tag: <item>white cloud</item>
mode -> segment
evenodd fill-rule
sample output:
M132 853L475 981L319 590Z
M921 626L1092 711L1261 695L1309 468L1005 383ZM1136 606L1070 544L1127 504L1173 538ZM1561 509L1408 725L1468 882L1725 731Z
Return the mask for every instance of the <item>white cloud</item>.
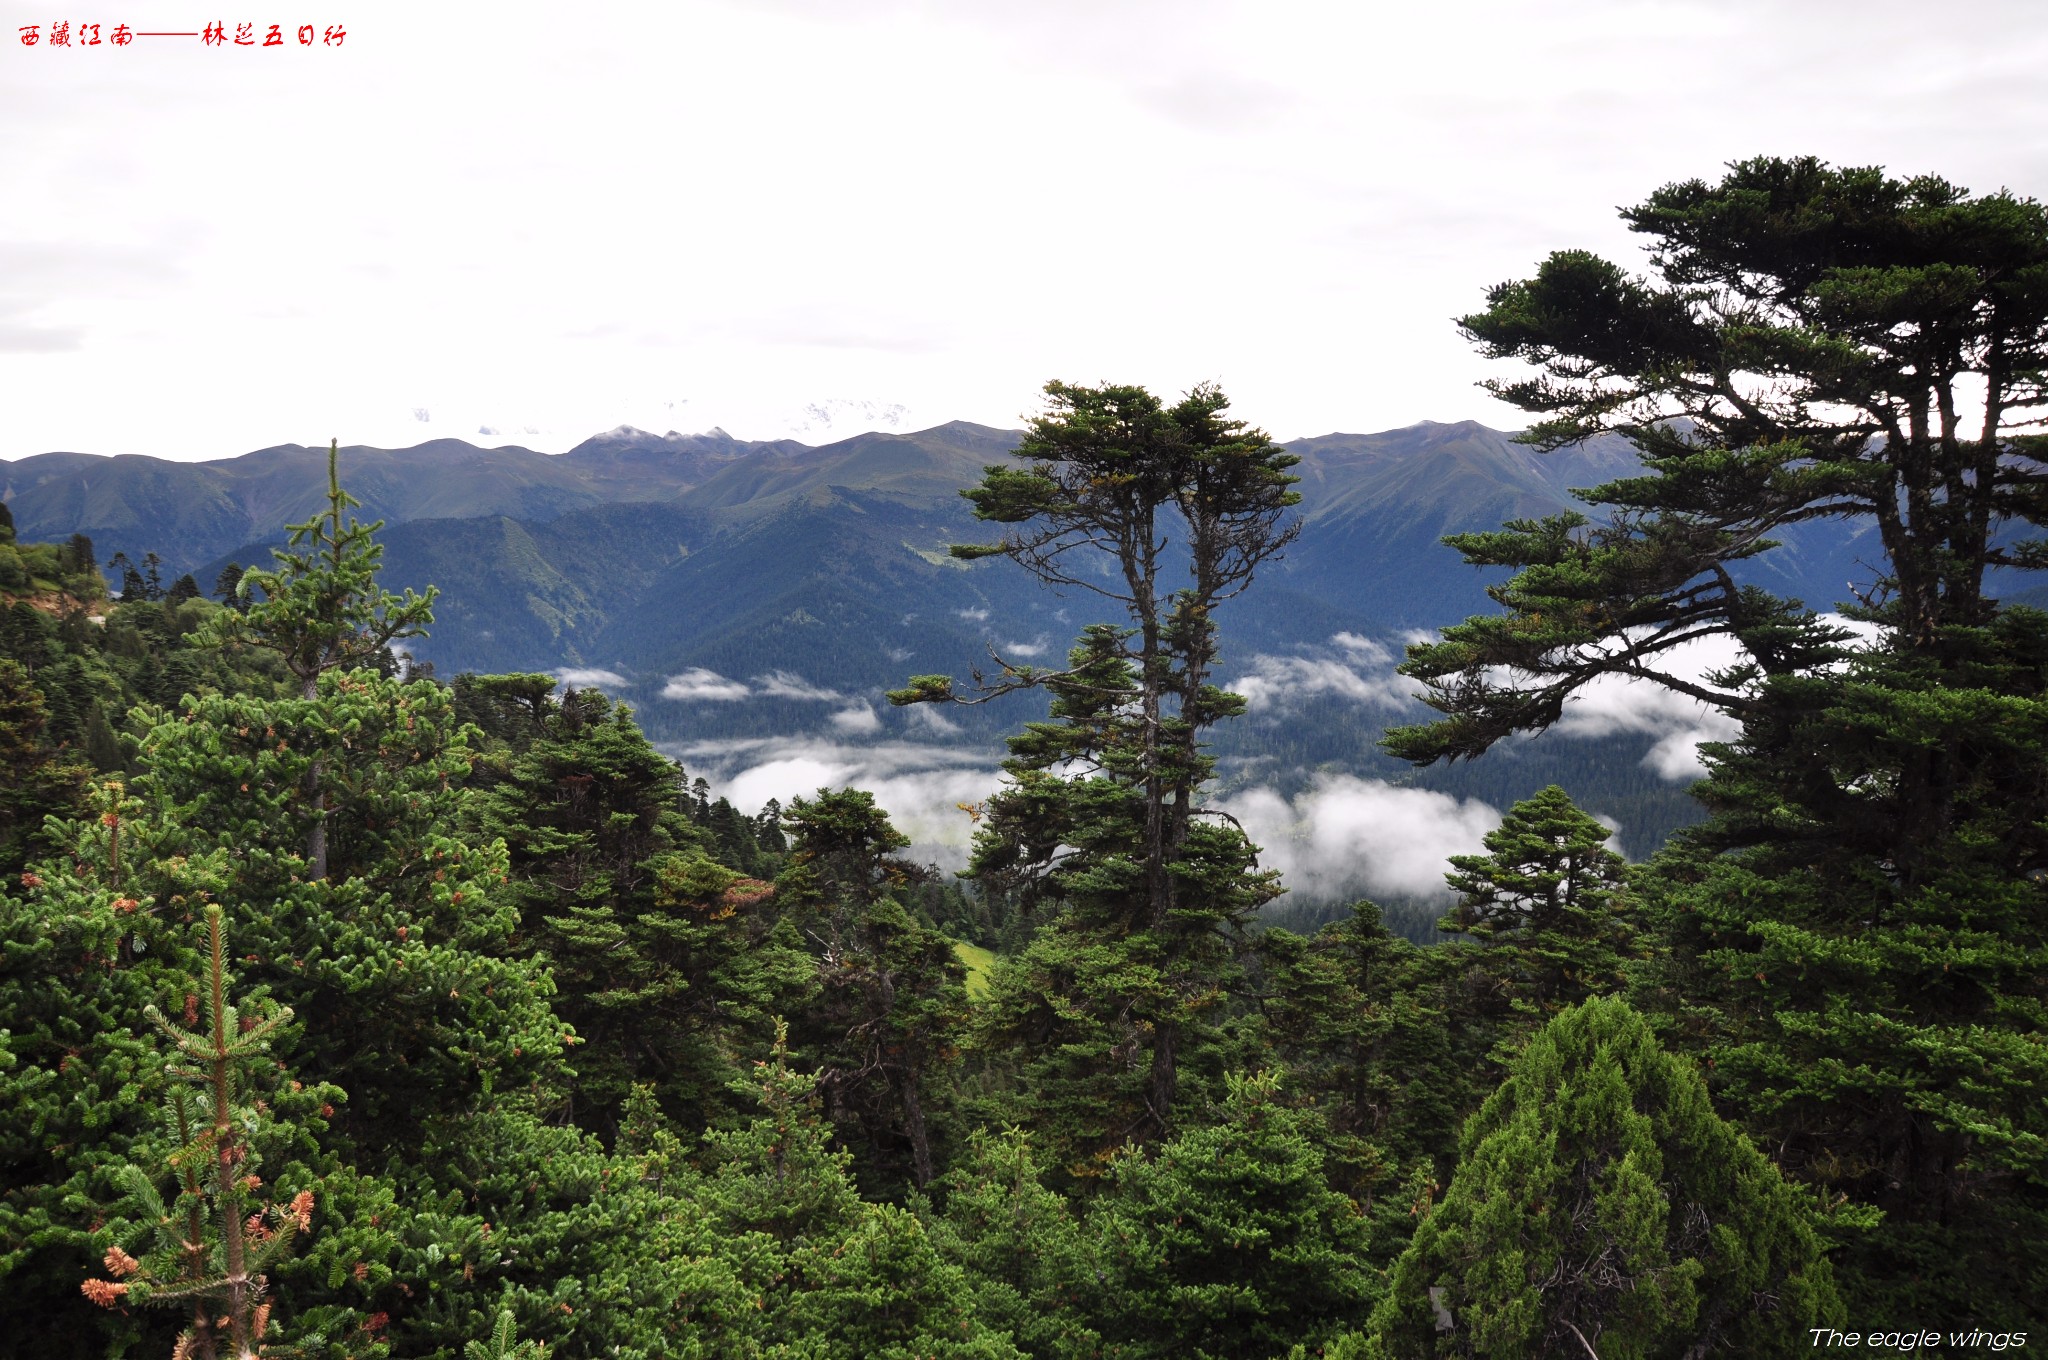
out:
M1043 655L1050 649L1048 644L1041 642L1026 643L1018 642L1003 643L1000 650L1004 655L1026 658L1033 658Z
M958 724L945 716L930 704L919 704L908 707L908 724L915 730L941 736L955 735L961 730Z
M702 668L692 668L669 678L661 692L662 698L690 702L712 701L717 702L729 702L749 698L751 691L744 683L724 677L713 671Z
M1484 835L1499 825L1502 814L1481 802L1349 776L1323 776L1307 791L1289 800L1264 787L1219 800L1214 806L1235 815L1262 850L1261 864L1279 870L1291 891L1322 900L1377 895L1419 897L1448 894L1443 880L1449 855L1480 852Z
M586 668L558 668L553 673L565 688L585 688L589 687L618 688L627 686L630 682L617 673L606 669Z
M882 725L880 717L871 706L861 703L830 714L830 720L835 729L851 734L871 734L879 731Z
M836 702L845 697L835 690L815 685L790 672L780 670L753 677L759 693L765 696L805 701Z
M1697 749L1702 742L1729 741L1740 733L1741 722L1720 709L1652 681L1609 675L1594 680L1566 701L1562 717L1550 731L1565 739L1608 739L1627 734L1647 734L1657 738L1641 763L1669 782L1691 782L1707 773ZM1691 684L1706 685L1709 672L1727 669L1743 658L1742 648L1731 638L1718 634L1675 647L1658 659L1657 668Z
M1394 708L1405 707L1416 686L1394 672L1392 654L1385 646L1354 633L1340 632L1329 640L1339 656L1256 654L1249 659L1247 672L1230 681L1225 687L1244 696L1251 708L1284 711L1302 699L1327 693L1359 703Z
M979 803L996 788L1001 777L994 756L987 751L908 742L855 745L818 738L770 738L692 744L673 749L693 771L704 772L738 808L752 815L772 796L787 806L792 797L811 797L819 788L855 787L871 792L899 829L912 840L908 855L953 870L964 869L974 823L957 805Z
M1340 631L1332 636L1331 643L1342 650L1356 663L1383 667L1393 658L1390 650L1379 642L1348 631Z
M960 609L953 611L956 617L973 622L984 622L991 616L989 609L981 607Z
M1220 374L1244 415L1284 435L1473 416L1503 425L1517 418L1471 387L1484 367L1446 320L1564 244L1640 258L1612 207L1755 150L1801 150L2040 197L2048 187L2048 145L1977 130L2040 126L2048 27L2012 0L1966 8L1981 21L1936 24L1911 0L1863 0L1846 26L1839 6L1598 0L1403 7L1253 4L940 5L918 0L633 6L629 24L568 25L533 0L358 1L346 49L255 55L235 69L178 40L106 54L14 50L0 97L10 135L0 147L0 243L67 242L80 261L65 271L0 269L21 310L0 337L18 346L0 457L64 448L211 458L281 442L416 443L428 407L445 430L521 429L552 450L624 421L667 429L677 406L746 438L967 419L1009 425L1033 399L1029 374L1141 381L1166 394ZM611 214L594 234L592 206L665 191L656 164L750 212ZM1064 195L1020 195L1047 147L1086 141L1127 150L1062 166ZM1200 178L1289 211L1187 213L1183 186ZM473 119L444 116L541 83L560 95ZM943 187L951 213L909 223L891 205ZM1673 32L1712 81L1672 81ZM479 208L517 216L517 232L476 233ZM1401 53L1357 80L1360 51ZM235 156L197 156L233 127ZM1887 90L1882 102L1839 98L1842 88ZM236 401L217 400L221 373L235 375Z

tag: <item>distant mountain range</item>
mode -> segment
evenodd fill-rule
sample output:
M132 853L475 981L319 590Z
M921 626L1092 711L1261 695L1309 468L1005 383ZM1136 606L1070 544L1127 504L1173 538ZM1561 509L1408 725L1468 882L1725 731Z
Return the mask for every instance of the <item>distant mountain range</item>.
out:
M615 428L560 455L441 439L398 451L352 446L342 450L343 481L370 517L387 520L387 558L396 581L439 584L447 598L442 635L425 653L452 662L494 667L573 663L681 664L730 626L751 623L792 578L812 573L874 598L844 553L897 589L935 589L934 603L976 609L993 582L966 587L942 552L945 543L982 534L956 493L1016 446L1020 433L958 422L907 435L871 433L823 446ZM1479 423L1426 423L1371 435L1334 434L1294 441L1306 528L1300 543L1258 589L1287 591L1338 617L1394 627L1433 626L1486 607L1483 578L1437 541L1445 534L1581 507L1570 492L1635 471L1633 450L1615 438L1544 456ZM0 491L27 540L90 534L103 557L157 551L171 577L188 570L207 577L228 561L263 562L285 523L315 514L324 494L324 449L285 445L206 463L54 452L0 463ZM1763 584L1828 605L1871 572L1860 561L1861 532L1828 524L1767 555L1751 572ZM716 590L717 609L678 609L681 595ZM639 618L651 603L666 616L657 627Z
M615 428L558 455L444 439L401 450L343 448L342 481L385 528L387 585L440 588L434 634L413 649L441 670L548 670L599 683L632 701L652 736L682 744L780 735L801 729L872 739L914 732L878 695L911 674L987 665L990 646L1015 660L1057 660L1099 603L1051 595L1005 561L965 565L946 556L947 544L994 537L957 493L1017 446L1021 433L958 422L908 434L872 433L821 446ZM1294 440L1305 530L1296 546L1223 616L1226 679L1263 664L1273 675L1325 676L1301 688L1298 703L1223 739L1224 754L1254 763L1284 748L1291 768L1394 774L1372 744L1392 710L1355 701L1379 680L1327 682L1332 664L1355 667L1359 651L1332 651L1332 638L1374 641L1383 673L1407 630L1431 628L1488 608L1486 574L1465 566L1441 536L1583 507L1571 492L1636 470L1631 447L1611 437L1545 456L1477 423L1424 423L1395 431ZM0 489L26 541L90 534L102 558L158 552L169 580L190 570L206 590L226 562L265 563L286 522L312 517L324 498L325 449L286 445L206 463L55 452L0 464ZM1858 525L1819 524L1748 566L1749 579L1827 608L1871 575ZM1015 709L956 711L954 738L988 742L1020 721ZM1647 740L1612 758L1613 778L1652 791L1659 781L1628 775Z

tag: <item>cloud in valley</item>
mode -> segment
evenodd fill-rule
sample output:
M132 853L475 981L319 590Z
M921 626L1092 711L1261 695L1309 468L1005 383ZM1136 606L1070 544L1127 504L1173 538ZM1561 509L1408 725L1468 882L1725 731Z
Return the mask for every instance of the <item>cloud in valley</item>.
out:
M1318 900L1340 900L1359 896L1426 897L1447 894L1443 879L1449 855L1481 852L1483 836L1501 823L1501 813L1483 802L1343 775L1320 777L1313 787L1289 800L1264 787L1219 800L1214 806L1236 817L1262 851L1261 864L1280 871L1290 891Z
M830 714L830 720L834 728L850 735L867 735L879 732L882 725L880 717L871 706L863 703Z
M669 678L661 691L662 698L686 702L733 702L753 698L764 698L825 703L843 703L849 697L836 690L813 683L790 671L777 670L752 677L751 682L732 679L706 668L691 668Z
M611 670L592 668L558 668L553 673L565 689L576 689L593 687L606 688L624 688L630 683L626 678Z
M1708 773L1697 751L1702 742L1728 741L1740 733L1740 721L1704 702L1652 682L1605 675L1578 691L1551 732L1566 739L1611 739L1622 735L1647 734L1656 739L1641 763L1671 782L1692 782ZM1737 642L1725 636L1712 636L1684 644L1663 656L1659 668L1686 682L1706 685L1708 673L1733 666L1744 656Z
M1358 703L1397 709L1407 706L1415 688L1413 683L1395 674L1393 653L1384 645L1354 633L1339 632L1316 654L1277 655L1260 653L1249 658L1246 671L1231 679L1224 687L1245 697L1253 712L1284 713L1305 699L1329 694Z
M692 744L670 749L695 773L704 773L740 810L754 815L770 797L786 805L794 797L814 795L819 788L854 787L870 791L901 832L911 838L908 855L954 871L965 867L974 824L958 804L981 802L997 787L1000 776L993 753L983 750L903 741L857 744L823 738L766 738Z
M776 671L753 678L759 693L764 696L804 701L825 702L839 702L845 697L835 690L815 685L788 671Z
M661 698L686 702L731 702L748 698L752 692L745 683L727 678L705 668L692 668L669 678L661 691Z

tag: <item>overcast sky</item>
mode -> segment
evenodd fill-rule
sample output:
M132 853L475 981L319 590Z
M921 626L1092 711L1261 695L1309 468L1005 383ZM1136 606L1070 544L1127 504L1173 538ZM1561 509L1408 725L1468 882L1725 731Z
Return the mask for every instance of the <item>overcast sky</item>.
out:
M1518 423L1472 386L1487 370L1448 320L1555 248L1585 246L1635 260L1613 209L1740 156L1801 153L2048 197L2048 7L2035 0L1771 0L1755 3L1106 3L1102 0L848 0L575 4L236 0L238 11L152 0L100 12L0 0L0 458L57 450L217 458L280 442L404 445L444 435L558 451L617 423L824 442L868 428L916 428L956 418L1013 426L1047 379L1138 381L1165 393L1216 378L1246 416L1281 438L1465 418ZM217 19L230 43L153 36L116 48L112 28L195 30ZM50 47L55 20L100 23L101 47ZM281 27L284 47L233 46L237 22Z

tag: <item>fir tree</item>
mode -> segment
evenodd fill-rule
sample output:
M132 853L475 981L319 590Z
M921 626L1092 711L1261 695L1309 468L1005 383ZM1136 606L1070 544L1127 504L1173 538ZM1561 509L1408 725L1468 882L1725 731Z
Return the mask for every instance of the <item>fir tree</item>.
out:
M469 810L483 836L504 840L523 935L551 964L559 990L557 1008L585 1040L572 1093L578 1121L611 1136L633 1084L652 1081L661 1106L695 1126L723 1117L737 1053L762 1051L769 1040L768 1015L799 1005L811 987L811 968L798 939L777 917L770 886L707 860L699 833L680 813L683 771L651 746L625 709L593 690L568 692L557 703L524 682L544 677L477 677L472 698L506 706L502 720L534 723L523 750L498 772L494 785Z
M1218 646L1214 607L1248 589L1258 566L1277 557L1298 533L1290 456L1247 423L1224 417L1229 401L1215 386L1199 386L1171 409L1137 386L1078 387L1054 381L1045 388L1052 412L1033 419L1016 455L1027 467L989 467L980 485L964 491L979 520L1017 527L996 544L955 546L956 558L1009 557L1045 584L1102 595L1125 611L1130 627L1090 627L1062 673L998 662L1002 673L969 702L1030 688L1049 688L1064 727L1039 726L1013 742L1009 785L990 801L977 852L976 875L998 869L1049 889L1054 898L1085 897L1088 929L1144 943L1154 986L1132 1015L1148 1066L1133 1135L1158 1138L1168 1132L1178 1088L1182 1035L1216 985L1210 957L1215 935L1274 894L1254 871L1255 854L1233 827L1202 821L1196 799L1213 768L1202 739L1213 723L1243 711L1243 701L1211 684ZM922 675L888 697L896 705L953 699L950 677ZM1107 552L1106 576L1069 554L1087 547ZM1095 777L1069 783L1051 771L1071 759ZM1189 583L1177 592L1166 584L1172 565L1185 562ZM1081 858L1061 853L1062 845L1091 847Z
M1852 1293L1952 1316L2014 1318L2009 1300L2041 1290L2048 1235L2040 1149L2048 1145L2048 1065L2033 1038L2048 1022L2048 791L2038 777L2043 746L2042 616L2000 603L2026 572L2048 566L2043 364L2048 358L2048 211L2034 201L1805 159L1740 161L1717 183L1675 183L1623 215L1655 248L1646 278L1579 251L1554 254L1531 279L1499 285L1463 327L1493 357L1525 359L1541 371L1493 389L1540 417L1525 441L1550 449L1613 430L1641 452L1643 471L1586 493L1606 522L1568 516L1452 539L1472 562L1516 569L1492 594L1507 612L1469 620L1411 652L1405 671L1423 681L1442 721L1389 734L1395 752L1419 761L1475 756L1509 733L1549 727L1578 688L1605 674L1652 681L1739 719L1741 738L1710 752L1712 824L1640 880L1640 897L1667 934L1674 957L1644 1001L1667 1013L1673 1038L1709 1058L1717 1092L1796 1174L1850 1200L1842 1226L1884 1214L1885 1230L1843 1260ZM1875 634L1854 647L1849 632L1739 579L1786 527L1831 519L1873 525L1873 579L1850 611ZM1672 649L1717 634L1741 644L1738 663L1699 681L1677 672Z
M1438 927L1448 934L1469 936L1480 948L1452 950L1458 971L1452 1005L1462 1018L1492 1040L1486 1079L1495 1080L1519 1043L1557 1012L1592 996L1616 994L1622 987L1625 963L1633 949L1634 931L1626 916L1626 861L1605 846L1610 831L1577 808L1561 788L1551 786L1512 807L1498 828L1484 836L1485 855L1452 855L1446 881L1460 898Z
M242 640L278 653L308 703L317 700L320 676L368 665L395 640L422 634L432 619L433 587L422 597L408 590L402 598L381 589L375 578L383 550L373 537L383 521L364 525L346 512L361 504L342 490L338 477L338 443L329 447L327 511L303 523L289 526L290 548L273 550L274 569L247 572L237 587L238 596L259 588L265 596L242 613L220 616L213 635L221 641ZM327 877L328 854L322 762L316 760L307 771L307 793L312 815L306 834L306 859L314 878Z
M229 562L217 575L213 590L214 597L228 607L239 611L245 609L249 602L240 589L246 570L240 563Z
M181 1189L173 1204L165 1205L153 1176L131 1164L122 1177L131 1202L154 1231L157 1246L137 1260L117 1242L106 1251L103 1264L113 1279L91 1278L81 1288L87 1298L110 1309L123 1301L190 1309L191 1321L179 1337L176 1354L206 1360L225 1354L238 1360L263 1354L272 1311L266 1270L312 1222L314 1194L302 1189L288 1202L263 1207L254 1193L263 1180L247 1129L260 1115L243 1097L238 1072L269 1050L272 1040L292 1016L288 1008L248 1017L230 1000L223 913L217 903L206 908L207 941L203 1030L186 1030L150 1006L145 1013L183 1061L173 1063L165 1118L176 1143L168 1164Z
M990 1328L976 1312L974 1295L962 1271L939 1255L920 1220L901 1208L863 1202L848 1173L850 1154L832 1149L828 1125L819 1116L813 1081L790 1070L782 1043L755 1072L760 1114L744 1129L707 1135L706 1153L716 1166L697 1192L727 1253L757 1295L769 1355L846 1354L897 1360L1021 1360L1021 1354L1005 1335Z
M1101 1355L1102 1341L1082 1300L1096 1285L1093 1255L1067 1199L1045 1186L1029 1133L1011 1126L1000 1130L979 1129L970 1134L962 1155L943 1180L944 1214L933 1218L929 1231L938 1252L963 1270L975 1296L977 1311L995 1328L1008 1331L1019 1348L1038 1360L1080 1360Z

